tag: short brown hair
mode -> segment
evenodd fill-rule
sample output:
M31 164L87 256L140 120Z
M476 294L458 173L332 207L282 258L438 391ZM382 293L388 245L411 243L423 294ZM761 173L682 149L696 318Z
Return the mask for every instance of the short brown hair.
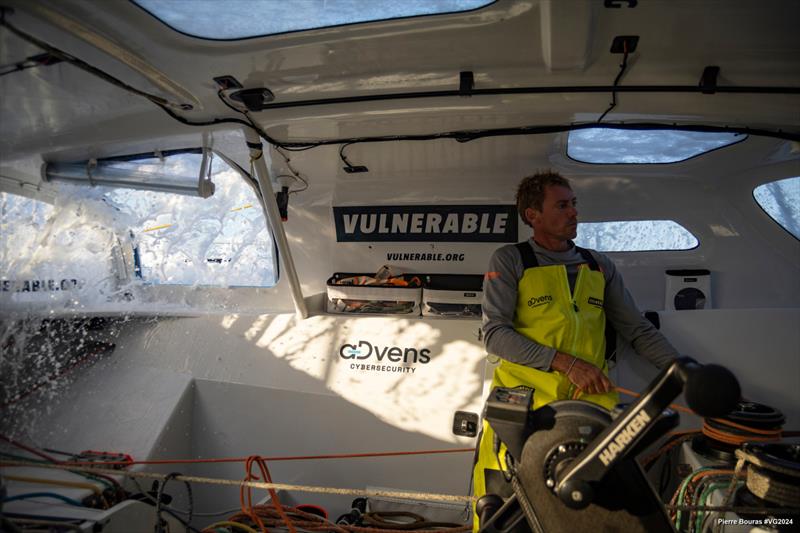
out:
M534 175L523 178L519 184L516 195L516 200L518 212L524 223L530 226L530 222L525 217L525 210L530 207L535 209L541 211L546 187L555 185L565 187L571 189L570 183L567 179L557 172L551 170L537 171Z

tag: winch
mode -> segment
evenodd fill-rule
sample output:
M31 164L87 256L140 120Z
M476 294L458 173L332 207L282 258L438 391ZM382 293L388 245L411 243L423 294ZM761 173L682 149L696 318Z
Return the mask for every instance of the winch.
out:
M683 391L691 408L703 416L714 417L726 414L734 408L740 397L738 381L728 370L716 365L703 366L688 358L681 358L660 373L638 400L614 418L603 408L587 402L571 400L557 401L534 411L530 410L533 390L496 388L488 398L486 419L507 448L505 477L512 490L511 496L504 498L496 494L488 494L477 501L476 510L480 520L480 532L505 533L530 531L552 533L590 530L640 532L674 531L664 506L635 459L640 452L678 424L678 414L666 407Z

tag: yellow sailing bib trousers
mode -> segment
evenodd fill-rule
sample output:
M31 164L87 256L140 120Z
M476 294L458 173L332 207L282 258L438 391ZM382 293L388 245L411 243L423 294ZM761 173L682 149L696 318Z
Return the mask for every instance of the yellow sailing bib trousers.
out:
M557 351L575 356L600 368L607 374L605 329L606 323L603 307L605 280L594 257L585 249L575 248L587 262L579 266L574 288L570 291L566 265L539 266L532 248L527 241L517 244L523 259L524 272L518 283L518 294L514 319L514 330L541 345L554 347ZM556 371L543 371L502 360L493 375L492 387L526 387L534 389L532 409L537 409L553 401L575 398L596 403L609 410L618 403L617 392L601 394L581 394L564 373ZM503 497L510 495L510 485L506 482L500 469L505 470L505 444L496 449L494 432L484 419L473 475L473 493L477 498L491 491ZM476 533L479 527L477 516L472 527Z

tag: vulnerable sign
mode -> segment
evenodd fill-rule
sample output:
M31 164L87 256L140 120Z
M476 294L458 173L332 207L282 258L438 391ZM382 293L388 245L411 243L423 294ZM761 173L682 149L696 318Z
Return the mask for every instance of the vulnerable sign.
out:
M516 206L512 205L443 205L441 206L357 206L333 207L335 224L338 242L421 242L517 242Z

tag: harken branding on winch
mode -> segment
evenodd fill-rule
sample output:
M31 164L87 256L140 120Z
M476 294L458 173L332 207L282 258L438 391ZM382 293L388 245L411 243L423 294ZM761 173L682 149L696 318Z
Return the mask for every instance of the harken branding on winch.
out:
M651 418L643 408L636 414L601 452L598 457L602 463L607 466L621 453L631 444L651 419Z

